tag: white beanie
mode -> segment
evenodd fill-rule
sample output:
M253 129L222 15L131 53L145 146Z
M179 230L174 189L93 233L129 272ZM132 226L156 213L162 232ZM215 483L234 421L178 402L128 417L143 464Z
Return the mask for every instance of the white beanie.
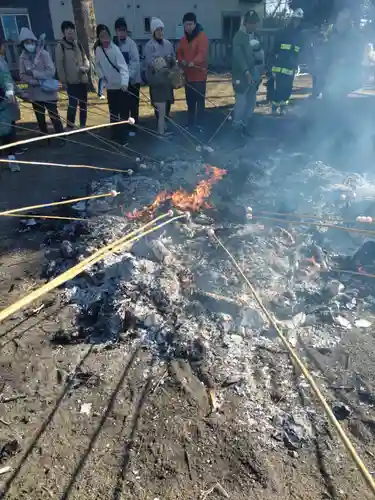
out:
M152 35L157 29L161 28L164 29L164 24L161 19L153 17L151 21L151 29Z
M37 41L37 39L33 32L28 28L24 27L20 30L19 40L21 43L25 41L26 40L32 40Z

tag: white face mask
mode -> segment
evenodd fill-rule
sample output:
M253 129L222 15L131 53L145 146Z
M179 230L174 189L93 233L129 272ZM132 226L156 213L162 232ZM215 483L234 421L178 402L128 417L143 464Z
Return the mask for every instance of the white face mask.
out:
M36 45L34 44L25 44L24 46L25 50L31 53L35 52L36 48Z

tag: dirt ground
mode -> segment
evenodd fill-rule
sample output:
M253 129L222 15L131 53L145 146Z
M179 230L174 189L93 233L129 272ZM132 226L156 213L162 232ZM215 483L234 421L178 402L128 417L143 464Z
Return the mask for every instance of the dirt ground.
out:
M317 500L330 499L345 500L373 498L332 429L327 425L326 435L317 437L313 448L303 449L297 455L276 449L274 454L265 453L258 441L250 435L237 410L238 394L232 387L222 388L225 402L218 413L211 413L207 388L198 380L187 360L163 362L139 346L139 340L126 338L115 346L89 345L53 346L50 336L69 319L56 291L29 307L29 317L17 314L0 325L0 468L10 465L11 471L0 476L3 498L18 500L74 499L79 500L198 500L228 498L235 500ZM331 381L328 401L345 400L352 409L354 417L343 424L371 470L375 470L374 417L372 406L365 405L349 390L355 377L375 395L375 337L351 332L337 350L321 353L301 345L301 352L318 378ZM20 174L11 174L5 167L1 169L0 209L53 201L63 196L85 196L87 183L106 175L100 171L23 165ZM2 309L41 284L42 242L40 233L17 233L18 220L11 218L0 220L0 301ZM173 145L161 144L145 133L128 146L137 151L117 150L91 136L74 139L92 147L69 143L63 148L54 150L40 145L32 147L21 159L122 168L136 168L134 157L143 154L151 156L167 154ZM227 81L210 84L209 99L223 107L219 110L212 106L209 132L216 129L233 101L231 86ZM93 98L89 124L105 121L106 103ZM286 356L282 350L276 353L259 352L259 360L277 372L277 356ZM181 124L184 120L183 91L179 91L174 115ZM153 128L151 107L142 107L143 126ZM35 127L32 115L24 109L22 126ZM281 138L286 130L282 119L273 127ZM259 108L258 112L267 120L268 108ZM189 141L181 138L181 145L188 149ZM268 122L260 123L260 130L267 130ZM296 96L305 97L304 91L296 89ZM91 411L84 412L85 404L91 404Z

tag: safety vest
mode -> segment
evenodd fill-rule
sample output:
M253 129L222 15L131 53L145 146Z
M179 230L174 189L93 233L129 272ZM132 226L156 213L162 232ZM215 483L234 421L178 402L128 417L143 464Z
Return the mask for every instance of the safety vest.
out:
M293 76L298 66L298 57L301 50L301 30L288 27L280 33L280 34L276 43L275 52L275 60L272 69L272 73L279 73L284 75Z

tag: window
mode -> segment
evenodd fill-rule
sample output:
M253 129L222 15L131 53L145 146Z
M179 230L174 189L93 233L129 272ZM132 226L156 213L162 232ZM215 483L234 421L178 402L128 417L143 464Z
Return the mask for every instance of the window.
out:
M223 28L222 30L223 34L223 38L226 40L232 40L235 34L238 30L240 28L241 20L241 16L239 15L227 15L223 16Z
M144 32L147 33L151 33L151 17L145 17L144 20Z
M1 25L2 31L1 35L3 35L4 39L8 41L18 41L20 32L23 27L31 28L30 21L28 14L0 14Z

